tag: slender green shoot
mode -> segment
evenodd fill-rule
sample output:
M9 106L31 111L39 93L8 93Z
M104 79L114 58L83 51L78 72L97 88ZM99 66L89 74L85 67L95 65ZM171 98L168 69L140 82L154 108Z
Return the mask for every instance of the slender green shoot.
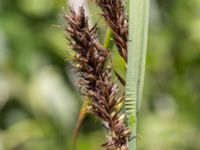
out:
M125 106L128 118L128 125L131 130L132 130L133 136L136 136L134 139L129 142L129 150L136 150L136 140L137 136L136 137L137 130L136 131L137 123L137 114L141 100L143 88L144 80L146 54L147 38L148 25L149 9L149 0L129 0L128 5L129 10L128 15L129 13L129 39L130 41L128 47L128 58L127 73L126 84L127 82L126 89L126 97Z
M108 28L106 32L105 38L103 39L105 39L103 44L104 48L108 48L109 47L112 35L112 31L111 28Z

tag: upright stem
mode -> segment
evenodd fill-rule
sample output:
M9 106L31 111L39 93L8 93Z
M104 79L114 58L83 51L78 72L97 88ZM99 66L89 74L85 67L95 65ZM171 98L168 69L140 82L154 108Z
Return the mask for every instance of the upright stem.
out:
M132 130L133 136L136 136L134 139L129 142L129 150L136 150L136 137L137 138L136 134L137 130L137 114L139 107L144 81L144 72L146 56L147 35L148 27L149 5L149 0L130 0L128 1L129 21L129 39L130 41L128 45L128 58L127 77L126 96L126 100L125 105L128 118L128 124L130 129Z

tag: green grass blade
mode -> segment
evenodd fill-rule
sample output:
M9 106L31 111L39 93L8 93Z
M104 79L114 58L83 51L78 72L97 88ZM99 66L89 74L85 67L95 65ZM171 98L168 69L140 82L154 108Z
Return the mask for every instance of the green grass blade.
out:
M149 0L129 0L129 7L128 5L129 11L129 39L130 41L128 47L128 63L127 76L126 83L127 81L126 92L126 97L125 106L128 118L128 124L131 129L134 135L136 133L137 117L137 113L141 99L144 81L145 63L146 56L147 34L148 28L149 6ZM129 150L136 150L136 138L134 138L129 144Z
M140 54L139 67L138 84L138 106L137 104L138 111L139 111L142 98L144 82L145 72L146 59L147 45L148 26L149 20L149 0L144 0L146 1L143 7L144 11L143 24L143 32L141 36L142 36L141 41L141 47Z

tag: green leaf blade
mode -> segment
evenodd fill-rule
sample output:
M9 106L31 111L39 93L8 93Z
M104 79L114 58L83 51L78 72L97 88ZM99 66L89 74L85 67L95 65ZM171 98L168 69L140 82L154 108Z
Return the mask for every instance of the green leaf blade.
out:
M147 36L148 28L149 6L149 0L129 0L129 7L128 5L129 11L129 39L130 41L128 47L128 65L126 83L127 83L126 88L126 98L125 105L126 111L128 118L128 125L135 137L136 133L137 121L137 113L139 109L141 101L143 88L144 81L145 67L146 58ZM134 138L129 144L129 150L136 150L136 138Z

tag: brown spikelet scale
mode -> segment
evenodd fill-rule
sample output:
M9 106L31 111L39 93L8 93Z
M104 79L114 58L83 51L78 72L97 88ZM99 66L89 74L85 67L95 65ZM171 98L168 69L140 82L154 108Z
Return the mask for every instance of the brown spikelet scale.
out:
M68 22L68 26L64 29L69 36L72 48L76 54L72 62L76 71L80 76L79 85L81 89L81 93L89 98L89 102L88 111L98 117L101 121L107 132L108 136L108 142L102 145L106 150L116 150L118 149L123 150L127 150L127 142L130 137L130 131L126 128L125 123L125 114L121 112L123 102L124 100L124 96L119 94L118 88L116 84L112 83L112 70L111 65L107 66L106 67L105 63L108 59L109 55L109 51L102 46L98 41L97 36L97 30L96 26L89 28L88 19L85 15L83 7L81 7L77 13L72 9L70 11L70 15L65 16L66 21Z
M128 25L126 17L125 12L124 0L96 0L97 5L102 9L102 15L107 23L110 27L112 29L114 38L119 52L120 54L124 59L127 63L127 56L128 38Z

